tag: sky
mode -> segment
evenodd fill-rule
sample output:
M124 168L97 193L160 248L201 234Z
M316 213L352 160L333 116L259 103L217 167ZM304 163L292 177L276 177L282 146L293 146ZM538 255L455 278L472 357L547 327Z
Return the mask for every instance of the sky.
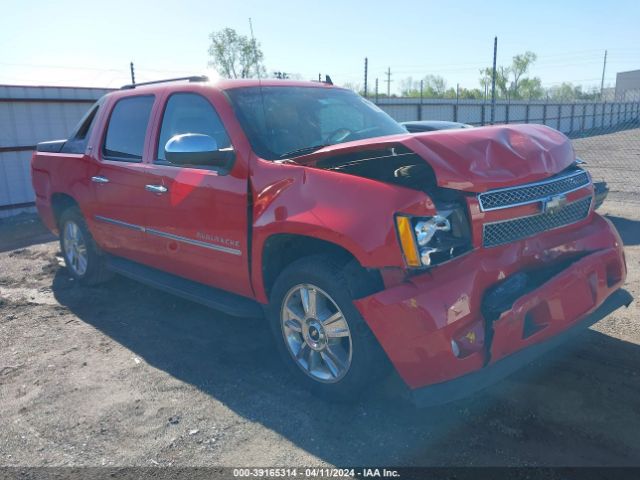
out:
M252 18L254 33L264 53L267 70L297 73L305 79L317 78L318 73L329 74L335 83L363 84L364 58L368 56L370 91L378 76L381 90L386 89L385 70L391 68L391 92L396 92L402 79L411 76L416 80L430 74L443 76L451 87L478 88L479 69L491 65L494 35L498 37L498 65L508 65L514 55L530 50L539 56L529 75L540 77L546 88L567 81L588 87L600 85L604 51L609 50L605 85L614 86L616 72L640 69L640 2L636 0L547 0L527 1L510 0L402 1L357 0L277 1L158 0L146 2L131 0L0 0L0 84L118 87L129 82L129 62L134 61L137 81L204 73L215 79L217 73L208 66L209 33L229 26L242 34L250 35L248 18Z

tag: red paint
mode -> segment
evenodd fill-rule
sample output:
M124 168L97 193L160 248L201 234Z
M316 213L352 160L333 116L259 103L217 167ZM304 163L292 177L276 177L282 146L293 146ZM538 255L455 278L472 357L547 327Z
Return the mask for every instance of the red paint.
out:
M487 250L479 249L449 264L412 278L402 284L357 301L356 306L367 321L400 375L413 388L445 381L481 368L485 359L482 349L462 359L454 358L449 341L484 323L480 309L483 293L502 278L523 270L549 265L580 252L594 252L575 263L548 282L518 300L510 311L505 313L494 324L495 332L492 349L492 361L564 330L601 304L607 296L623 284L624 276L612 284L607 284L606 265L624 269L622 244L612 225L601 217L595 214L576 228L561 229L508 245ZM521 339L524 317L528 312L548 303L551 313L547 327L525 340ZM590 286L591 275L595 275L594 294Z
M349 251L364 267L380 270L386 289L354 302L401 376L411 388L442 382L482 368L486 360L484 326L480 306L484 292L502 278L523 270L538 268L579 253L590 253L547 282L521 298L495 322L490 362L562 331L602 303L606 296L622 284L626 275L621 241L613 227L592 211L582 222L500 247L485 249L481 247L482 224L538 212L534 205L481 213L475 193L544 179L563 170L576 159L569 141L560 133L546 127L531 125L515 125L401 135L357 141L329 147L297 159L298 164L276 163L259 158L252 149L225 96L224 89L258 85L253 79L205 84L167 84L110 93L100 109L85 154L35 153L32 165L37 208L49 229L57 231L51 201L53 194L65 194L77 201L98 244L106 251L194 280L268 303L262 272L264 244L275 234L297 234L328 241ZM437 212L432 199L422 192L314 167L315 162L332 154L401 144L417 153L433 168L439 186L465 191L474 248L471 252L422 274L408 275L393 224L395 213L429 216ZM165 104L170 95L177 92L199 93L213 105L224 123L236 153L235 165L226 176L210 170L156 165L158 136ZM143 158L141 163L113 162L100 155L107 119L117 99L138 94L155 95ZM238 256L95 220L97 215L187 238L236 249ZM302 82L263 81L263 85L292 85L313 88L336 88ZM161 196L144 190L146 184L166 185L168 193ZM536 332L523 340L522 329L527 314ZM591 185L568 195L570 201L592 194ZM89 181L95 175L108 177L111 183L100 185ZM458 359L452 353L451 340L456 339L461 351Z
M413 134L398 135L348 142L330 146L312 154L296 159L299 163L311 163L339 152L354 151L401 144L417 153L434 169L439 186L473 192L482 192L490 189L532 182L548 178L551 172L559 172L572 164L575 159L573 148L565 135L551 128L541 125L528 124L524 125L505 125L467 129L445 130Z

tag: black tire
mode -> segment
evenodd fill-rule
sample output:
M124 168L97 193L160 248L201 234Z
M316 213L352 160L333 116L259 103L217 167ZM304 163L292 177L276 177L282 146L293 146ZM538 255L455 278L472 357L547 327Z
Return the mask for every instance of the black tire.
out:
M354 275L352 269L326 255L316 255L297 260L286 268L275 281L271 293L267 314L279 353L292 374L312 393L326 400L344 402L355 401L369 387L376 384L387 371L388 361L377 340L353 304L354 292L361 292L363 284L367 283L367 279L362 275ZM333 383L324 383L311 377L295 359L294 355L287 342L282 324L281 315L284 300L291 289L302 284L310 284L324 291L341 311L349 327L351 342L351 352L350 365L345 375Z
M64 211L60 217L59 223L60 233L60 246L69 274L82 284L87 285L95 285L103 282L112 277L112 273L106 268L104 255L95 242L78 207L70 207ZM86 267L83 272L74 268L67 252L65 237L65 230L70 223L76 225L86 246Z

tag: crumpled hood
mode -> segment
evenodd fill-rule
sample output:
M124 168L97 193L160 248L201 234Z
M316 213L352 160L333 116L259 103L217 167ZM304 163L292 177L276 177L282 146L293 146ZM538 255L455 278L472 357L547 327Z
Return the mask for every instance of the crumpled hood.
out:
M575 161L575 154L569 139L559 131L542 125L523 124L519 125L506 125L428 132L417 134L404 134L356 141L330 146L312 154L295 158L296 163L313 164L327 158L352 152L392 147L400 144L413 151L428 163L434 171L437 184L441 187L474 192L478 192L542 180L562 171Z
M501 187L538 181L560 172L575 162L575 154L570 141L565 135L558 131L542 125L527 124L485 127L460 130L451 130L415 135L403 143L427 161L434 170L438 185L449 188L478 192Z

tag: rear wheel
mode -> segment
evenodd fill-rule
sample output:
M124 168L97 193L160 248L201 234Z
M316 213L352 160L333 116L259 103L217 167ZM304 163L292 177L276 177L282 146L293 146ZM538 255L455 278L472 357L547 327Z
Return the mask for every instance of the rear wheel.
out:
M80 210L76 207L71 207L63 212L60 219L60 244L67 269L74 278L87 285L93 285L107 280L111 275L105 266L104 257L90 234Z
M284 270L273 286L268 312L272 330L282 357L294 375L315 394L331 400L347 401L356 399L363 390L374 383L385 370L384 354L372 333L353 304L354 297L349 284L343 273L344 267L327 256L315 256L296 261Z

